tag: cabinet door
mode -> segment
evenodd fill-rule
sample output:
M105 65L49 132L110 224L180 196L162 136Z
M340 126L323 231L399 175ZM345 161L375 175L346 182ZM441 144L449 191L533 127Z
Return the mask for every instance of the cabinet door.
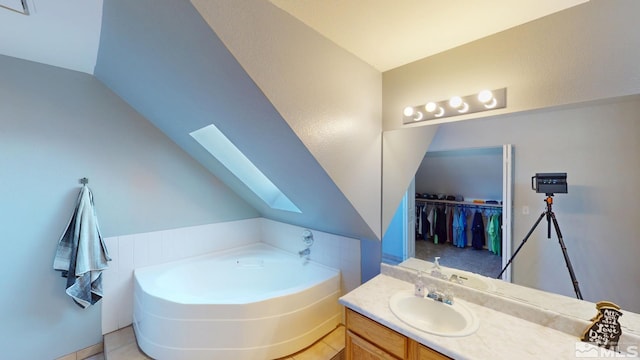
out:
M417 342L413 340L409 340L409 359L414 360L445 360L450 358L440 353Z
M358 336L379 348L384 350L386 353L391 354L397 358L402 359L406 358L407 352L407 337L396 332L372 320L361 314L347 308L346 315L346 321L347 329Z
M398 360L398 359L358 336L350 331L347 331L346 338L346 360Z

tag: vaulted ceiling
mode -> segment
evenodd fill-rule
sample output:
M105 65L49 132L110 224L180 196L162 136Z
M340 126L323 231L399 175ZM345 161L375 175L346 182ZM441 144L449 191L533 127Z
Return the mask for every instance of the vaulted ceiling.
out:
M385 71L533 20L584 2L589 0L451 0L376 0L268 0L272 3L379 70ZM92 73L96 62L102 21L103 0L74 0L56 1L26 0L30 13L29 17L0 7L0 54L6 55L84 72ZM0 0L0 5L19 9L20 0Z
M379 200L371 210L362 199L370 190L374 200L380 196L380 174L374 171L373 176L354 170L342 178L322 156L300 138L286 110L271 102L267 84L254 79L205 20L211 21L186 0L113 0L99 1L69 0L62 2L27 0L30 14L26 15L0 8L0 54L48 64L91 74L115 92L183 149L253 206L265 217L342 235L370 239L381 238ZM263 0L259 3L243 2L244 6L276 6L299 20L295 26L307 26L317 31L315 36L336 44L369 65L372 72L381 72L583 2L579 0L532 0L515 2L507 0L487 0L479 9L475 0L444 1L418 0L409 1L329 0L298 1L292 0ZM241 182L190 137L189 133L213 123L299 207L302 213L290 213L268 207ZM378 130L369 153L375 154L378 170L381 162ZM354 156L337 167L357 167L358 157ZM369 187L355 195L349 190L368 182ZM206 2L199 2L201 6L216 6ZM222 6L236 6L225 2L218 2Z

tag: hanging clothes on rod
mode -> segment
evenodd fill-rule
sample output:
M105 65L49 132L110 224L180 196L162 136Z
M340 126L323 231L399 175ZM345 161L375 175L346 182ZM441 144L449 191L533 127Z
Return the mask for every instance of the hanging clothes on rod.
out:
M427 235L430 239L434 236L435 224L435 216L436 216L435 212L435 208L432 206L431 208L430 206L427 216L427 221L429 225Z
M416 226L416 238L431 239L437 244L442 244L448 242L457 247L464 248L470 246L476 249L487 249L492 252L499 255L501 251L502 206L495 201L479 203L463 202L434 199L416 198L416 216L420 216Z
M463 207L459 209L458 227L459 231L457 241L457 247L464 248L468 246L467 225L467 208Z
M493 253L497 255L501 255L501 220L502 216L501 213L496 211L490 214L487 223L487 239L488 250Z
M471 231L472 231L472 247L475 249L480 250L484 248L485 242L485 235L484 222L482 214L479 210L475 210Z
M434 239L434 243L436 244L440 243L443 244L447 242L447 236L446 215L444 206L442 207L437 207L435 211L435 216Z
M417 218L416 225L416 239L425 239L428 227L428 222L426 219L426 205L422 204L416 204L416 220Z

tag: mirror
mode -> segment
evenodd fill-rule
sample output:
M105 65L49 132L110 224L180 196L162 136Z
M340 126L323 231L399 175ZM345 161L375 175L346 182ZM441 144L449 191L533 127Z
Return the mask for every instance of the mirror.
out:
M442 265L493 277L501 273L503 266L508 260L501 250L510 248L511 224L502 220L511 218L510 192L504 189L511 189L511 145L440 151L427 151L420 164L411 184L392 221L383 240L383 259L389 264L402 263L408 256L430 261L439 256ZM510 273L508 268L504 278L508 281Z
M637 239L636 229L637 215L640 211L640 193L634 190L640 182L640 167L638 163L640 125L633 117L640 107L640 96L554 108L442 124L404 128L383 132L383 229L386 230L426 151L445 151L457 149L491 147L497 144L510 143L514 145L513 231L511 247L517 247L531 228L539 214L545 210L545 196L531 189L531 177L540 172L567 172L568 193L554 196L553 210L557 218L582 294L586 300L593 302L609 300L630 311L640 313L640 289L635 286L640 269L636 254L640 253L640 243ZM573 286L555 232L547 239L547 222L542 221L512 263L513 281L516 292L509 295L510 285L500 289L504 295L535 304L535 297L524 298L516 293L525 288L562 295L567 299L576 300ZM383 245L389 240L385 234Z
M502 266L508 259L502 256L502 249L510 246L511 226L509 222L503 224L504 212L511 214L510 200L503 205L503 200L510 199L510 193L503 195L506 189L511 189L511 171L511 147L507 145L490 147L441 151L427 151L419 166L408 191L400 205L383 241L383 260L390 264L396 264L411 256L430 261L439 256L441 264L494 277L501 272ZM404 251L402 241L414 246ZM510 278L510 270L504 273L506 281ZM405 212L404 220L399 216Z
M490 277L496 277L502 269L502 255L503 242L509 242L510 238L509 229L502 235L503 213L510 211L512 207L503 204L503 183L507 181L504 177L503 168L509 157L504 156L505 151L510 151L500 146L469 149L460 149L441 151L427 151L416 173L414 183L415 203L415 258L432 261L436 257L440 257L440 264L478 273Z

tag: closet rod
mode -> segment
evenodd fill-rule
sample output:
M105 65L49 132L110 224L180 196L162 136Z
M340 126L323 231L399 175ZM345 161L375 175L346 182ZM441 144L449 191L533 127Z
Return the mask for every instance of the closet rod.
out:
M446 200L438 200L419 198L415 198L416 202L426 203L430 204L439 205L448 205L465 206L469 206L481 208L492 209L501 209L503 205L499 204L473 203L474 202L462 202Z

